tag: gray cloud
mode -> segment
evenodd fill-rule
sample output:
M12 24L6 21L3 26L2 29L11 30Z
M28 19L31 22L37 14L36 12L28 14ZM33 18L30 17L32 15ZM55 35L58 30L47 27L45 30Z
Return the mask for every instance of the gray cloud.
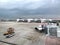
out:
M18 17L22 15L22 16L27 15L59 15L60 13L60 0L8 0L4 1L5 0L1 1L0 2L0 17L7 17L7 16L12 17L17 16ZM10 16L10 15L11 15L12 16Z
M44 8L53 7L60 4L60 1L58 0L5 0L7 1L2 0L1 2L0 0L0 7L3 8L8 8L9 9L14 8L18 7L17 8L30 9L35 9L41 7L39 8L43 8L46 7Z

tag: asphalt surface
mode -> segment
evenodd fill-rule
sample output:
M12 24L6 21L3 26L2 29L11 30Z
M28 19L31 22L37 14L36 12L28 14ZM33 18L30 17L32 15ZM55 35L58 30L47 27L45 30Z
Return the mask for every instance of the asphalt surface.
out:
M34 27L38 26L40 23L25 23L13 22L0 22L0 45L45 45L45 35L40 33L36 31L35 31ZM11 37L12 38L7 38L4 36L3 35L7 30L9 27L13 27L15 30L15 36Z

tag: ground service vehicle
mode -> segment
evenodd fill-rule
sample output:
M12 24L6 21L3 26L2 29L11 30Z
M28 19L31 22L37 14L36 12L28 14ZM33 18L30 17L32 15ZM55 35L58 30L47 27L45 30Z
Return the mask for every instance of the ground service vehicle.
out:
M15 32L14 33L14 28L11 28L11 27L7 29L7 33L6 31L3 35L7 37L5 38L8 38L14 36Z

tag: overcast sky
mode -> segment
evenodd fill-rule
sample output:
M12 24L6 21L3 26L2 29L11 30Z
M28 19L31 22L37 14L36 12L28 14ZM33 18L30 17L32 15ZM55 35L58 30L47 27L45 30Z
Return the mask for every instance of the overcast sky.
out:
M12 15L12 14L15 15L25 15L23 14L28 15L44 15L42 14L48 15L46 14L50 15L53 14L51 15L55 14L53 15L57 14L56 15L58 14L59 16L60 12L60 0L0 0L0 14L4 15L5 14L7 14L8 16L8 14L4 12L7 12ZM1 13L5 13L3 14Z
M58 5L59 7L60 3L60 0L0 0L0 7L3 8L9 8L7 9L16 8L29 9L33 9L42 8L55 7Z

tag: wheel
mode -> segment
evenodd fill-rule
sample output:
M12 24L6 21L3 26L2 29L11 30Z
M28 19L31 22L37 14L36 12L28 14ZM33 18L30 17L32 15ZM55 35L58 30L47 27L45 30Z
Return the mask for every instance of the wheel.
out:
M36 26L35 29L36 30L38 30Z
M6 38L10 38L9 34L7 37L6 35Z

